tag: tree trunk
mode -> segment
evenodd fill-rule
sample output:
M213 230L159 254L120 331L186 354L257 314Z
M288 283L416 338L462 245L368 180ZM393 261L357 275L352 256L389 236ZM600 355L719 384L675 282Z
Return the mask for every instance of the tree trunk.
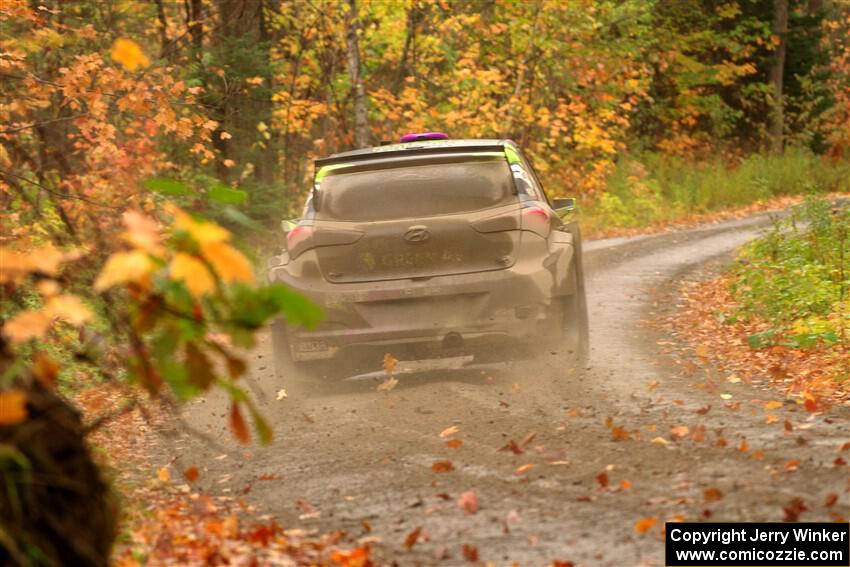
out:
M230 139L222 140L220 131L214 133L224 158L235 162L235 171L250 165L254 168L252 176L258 182L268 185L274 181L275 162L271 146L271 114L272 110L268 40L263 13L266 1L250 0L218 0L218 45L227 67L231 66L248 76L258 76L264 78L263 85L249 86L236 81L229 74L225 73L221 109L221 129L230 135ZM219 176L227 180L230 174L220 169ZM246 61L250 61L253 66L246 69Z
M774 13L773 24L773 34L779 38L779 44L777 45L769 75L770 81L773 88L773 102L769 130L771 151L780 154L783 150L784 111L783 91L784 71L786 57L788 10L788 0L773 0Z
M354 137L355 147L362 148L369 146L369 131L366 94L361 71L361 63L358 39L358 33L360 25L357 13L356 0L348 0L348 10L345 16L347 48L347 61L354 100Z
M203 44L203 24L202 26L203 11L202 0L186 0L187 19L187 23L193 46L199 54Z
M167 23L167 19L162 0L156 0L157 15L160 40L161 45L160 56L162 58L166 57L168 48Z

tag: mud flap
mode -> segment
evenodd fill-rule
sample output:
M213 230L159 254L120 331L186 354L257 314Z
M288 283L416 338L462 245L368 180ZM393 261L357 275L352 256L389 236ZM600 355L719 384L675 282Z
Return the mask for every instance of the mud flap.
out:
M552 231L550 238L551 251L556 260L551 268L553 270L554 282L553 297L558 297L571 294L575 292L573 282L573 278L570 278L570 270L574 262L575 250L574 243L575 239L573 233L560 230Z

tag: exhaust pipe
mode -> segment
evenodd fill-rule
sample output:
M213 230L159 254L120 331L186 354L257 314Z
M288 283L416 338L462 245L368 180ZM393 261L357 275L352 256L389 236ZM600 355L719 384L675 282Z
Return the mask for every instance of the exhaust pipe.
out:
M461 348L464 344L464 339L459 333L455 332L450 332L444 337L443 342L443 348Z

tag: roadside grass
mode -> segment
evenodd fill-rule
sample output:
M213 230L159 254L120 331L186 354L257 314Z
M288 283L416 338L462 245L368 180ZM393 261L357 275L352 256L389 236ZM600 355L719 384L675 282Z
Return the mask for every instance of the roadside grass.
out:
M692 347L709 356L730 381L768 382L811 411L825 410L831 404L850 405L850 204L809 197L804 204L797 206L789 217L777 221L765 235L742 248L737 259L722 276L702 282L686 282L680 293L682 305L670 322L676 333L687 338Z
M770 326L766 331L746 337L749 346L756 349L779 345L795 349L809 349L819 346L832 347L844 354L843 368L835 368L837 380L850 380L850 307L850 206L845 202L835 205L827 201L809 198L804 205L795 208L790 217L777 222L768 234L743 248L739 260L732 269L732 279L729 288L739 307L732 316L748 320L757 319L767 322Z
M694 219L706 220L719 213L739 209L752 213L773 203L780 206L786 203L788 197L850 191L850 160L838 160L815 155L803 149L790 148L782 155L752 154L735 165L719 158L697 163L689 160L649 153L628 157L620 160L608 181L606 190L581 207L581 221L584 232L592 236L601 236L633 232Z

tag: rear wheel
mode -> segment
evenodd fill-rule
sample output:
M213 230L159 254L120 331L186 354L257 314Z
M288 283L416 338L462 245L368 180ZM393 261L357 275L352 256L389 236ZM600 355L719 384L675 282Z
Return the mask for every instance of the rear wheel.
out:
M574 266L570 273L572 288L574 292L564 298L562 329L562 338L566 352L577 360L578 366L583 366L587 363L589 356L589 325L586 296L583 278L579 278L579 270Z

